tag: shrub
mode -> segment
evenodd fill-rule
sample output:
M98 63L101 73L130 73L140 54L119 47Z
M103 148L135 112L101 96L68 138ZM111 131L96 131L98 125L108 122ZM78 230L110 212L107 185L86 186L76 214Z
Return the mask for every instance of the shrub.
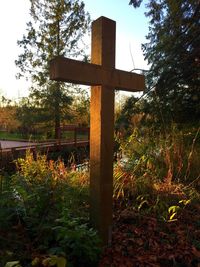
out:
M62 161L47 161L46 157L38 154L35 159L32 154L28 152L25 159L20 159L16 162L18 171L11 177L5 179L3 187L1 191L1 206L5 207L4 211L6 214L1 214L6 218L5 229L5 236L9 242L2 244L5 254L1 257L10 260L19 260L22 266L26 264L32 260L32 254L41 256L53 254L65 253L67 261L72 266L95 266L98 259L100 242L96 232L88 226L88 177L84 174L68 171ZM5 256L6 251L11 251L10 258ZM2 229L3 219L0 222L0 229ZM9 233L6 224L9 225ZM6 264L4 259L2 264ZM9 198L8 202L5 198Z
M135 129L132 135L126 140L121 143L121 148L126 159L126 163L123 165L126 170L132 173L132 175L138 178L145 176L147 176L151 179L169 183L173 182L190 183L200 176L199 168L200 164L200 157L199 159L200 147L199 138L200 132L200 128L195 130L177 130L176 128L172 128L168 134L157 134L149 129L149 132L141 132L137 129Z
M199 200L199 183L200 175L199 171L200 161L199 154L200 150L199 137L199 129L191 132L174 129L170 133L165 135L152 133L147 134L141 133L137 128L127 140L121 142L120 147L124 156L123 160L118 162L115 166L114 171L114 197L116 206L121 205L140 212L155 213L162 219L167 220L172 219L176 211L170 214L171 210L170 207L178 207L180 199Z

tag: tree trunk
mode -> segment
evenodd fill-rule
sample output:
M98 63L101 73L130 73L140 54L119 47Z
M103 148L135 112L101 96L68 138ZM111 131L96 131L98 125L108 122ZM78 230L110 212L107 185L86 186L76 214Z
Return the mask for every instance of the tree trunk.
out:
M54 128L55 126L54 134L54 138L56 139L60 139L61 137L61 118L60 101L59 97L60 93L59 95L60 89L60 85L61 84L57 83L55 89L56 90L54 96L55 94L55 100L54 104L55 102L54 110L55 114L54 112Z

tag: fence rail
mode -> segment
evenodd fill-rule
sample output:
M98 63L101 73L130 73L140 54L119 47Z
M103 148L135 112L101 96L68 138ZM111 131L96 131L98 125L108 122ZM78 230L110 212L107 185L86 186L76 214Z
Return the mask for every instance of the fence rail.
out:
M42 153L49 154L47 153L53 152L60 151L66 148L75 147L76 148L84 147L88 147L89 143L89 140L73 140L71 141L64 142L64 141L45 143L40 143L32 145L17 147L10 148L0 149L0 169L4 168L6 165L11 163L15 160L20 157L25 157L27 149L28 150L30 150L33 154L35 158L38 151Z

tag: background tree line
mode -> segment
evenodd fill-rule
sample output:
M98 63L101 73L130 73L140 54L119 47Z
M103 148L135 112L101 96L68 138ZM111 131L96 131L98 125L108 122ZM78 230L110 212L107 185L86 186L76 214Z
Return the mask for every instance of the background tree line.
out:
M191 0L155 0L146 2L146 15L149 19L149 30L146 43L142 45L144 55L149 64L149 70L146 76L147 89L139 101L134 95L121 104L122 108L116 111L116 129L122 128L126 131L138 121L149 123L153 122L156 127L173 123L199 123L200 113L200 15L200 6L199 1ZM77 123L85 125L89 125L89 97L87 92L77 87L49 80L49 60L55 56L63 56L78 57L83 60L88 58L83 41L84 34L88 34L90 27L90 16L85 10L84 1L75 0L63 1L30 0L31 4L30 15L30 20L27 24L27 31L18 43L22 51L15 63L19 68L18 78L24 76L31 80L32 84L29 97L21 100L16 113L22 127L31 129L37 125L44 125L49 129L54 129L54 137L58 138L60 123ZM136 8L140 6L143 0L131 0L129 4ZM137 119L132 119L137 113Z
M45 139L50 138L54 138L54 121L52 117L48 114L48 110L44 107L36 104L32 97L24 97L17 101L13 101L7 98L0 94L0 139L5 138L11 136L8 134L14 134L13 137L17 134L19 134L15 137L31 138L32 135L33 138L40 138ZM66 111L66 116L61 120L62 125L72 124L76 125L87 126L89 125L89 96L87 91L83 89L77 88L73 88L73 100Z
M175 1L169 0L153 0L146 3L146 11L145 15L149 18L149 32L147 36L147 41L142 47L144 55L150 67L146 77L147 88L144 97L135 105L137 100L133 97L127 101L121 113L121 116L118 122L124 118L126 124L130 122L131 113L140 113L151 114L151 118L158 123L163 124L170 124L171 122L180 123L199 123L200 119L200 27L200 5L199 1L193 0L179 0ZM136 8L140 6L143 0L131 0L129 4Z
M72 86L68 86L63 83L49 80L49 61L56 56L80 57L85 59L85 53L83 41L83 37L88 31L90 23L90 15L85 11L85 7L83 1L75 0L54 0L50 1L44 0L30 0L31 4L30 13L30 20L27 24L27 29L22 39L18 41L18 45L22 48L22 53L20 54L15 62L19 69L18 77L24 76L31 80L32 84L29 97L31 100L24 104L24 109L21 114L22 117L28 115L27 111L33 113L37 113L35 117L37 122L47 122L54 125L54 137L59 138L59 129L63 120L70 120L72 116L70 108L69 108L73 101L73 93ZM27 121L25 117L24 120Z

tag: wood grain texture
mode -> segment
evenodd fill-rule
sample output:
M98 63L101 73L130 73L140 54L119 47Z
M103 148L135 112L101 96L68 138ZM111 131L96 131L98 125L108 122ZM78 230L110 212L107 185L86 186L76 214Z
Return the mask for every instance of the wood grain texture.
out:
M50 75L51 73L50 79L54 80L73 83L77 84L90 85L90 86L95 85L101 85L111 87L117 90L128 91L133 92L140 91L144 91L145 85L144 76L139 74L129 72L112 68L104 67L100 65L83 62L62 57L55 57L50 63Z
M92 223L98 230L102 239L105 244L111 242L112 220L112 206L113 184L113 156L114 134L114 88L107 86L92 86L91 93L91 102L90 113L91 111L90 126L91 131L90 138L90 216ZM115 22L111 20L102 17L92 23L92 48L91 59L92 63L101 65L102 67L115 68Z
M107 18L101 17L92 23L92 40L91 63L87 63L61 57L57 57L50 62L50 78L53 80L68 82L79 84L91 85L90 124L90 218L93 225L98 231L105 245L111 242L112 220L112 206L113 184L113 158L114 136L114 101L115 89L123 90L133 92L145 90L145 81L143 75L132 73L115 69L115 50L116 28L116 22Z

